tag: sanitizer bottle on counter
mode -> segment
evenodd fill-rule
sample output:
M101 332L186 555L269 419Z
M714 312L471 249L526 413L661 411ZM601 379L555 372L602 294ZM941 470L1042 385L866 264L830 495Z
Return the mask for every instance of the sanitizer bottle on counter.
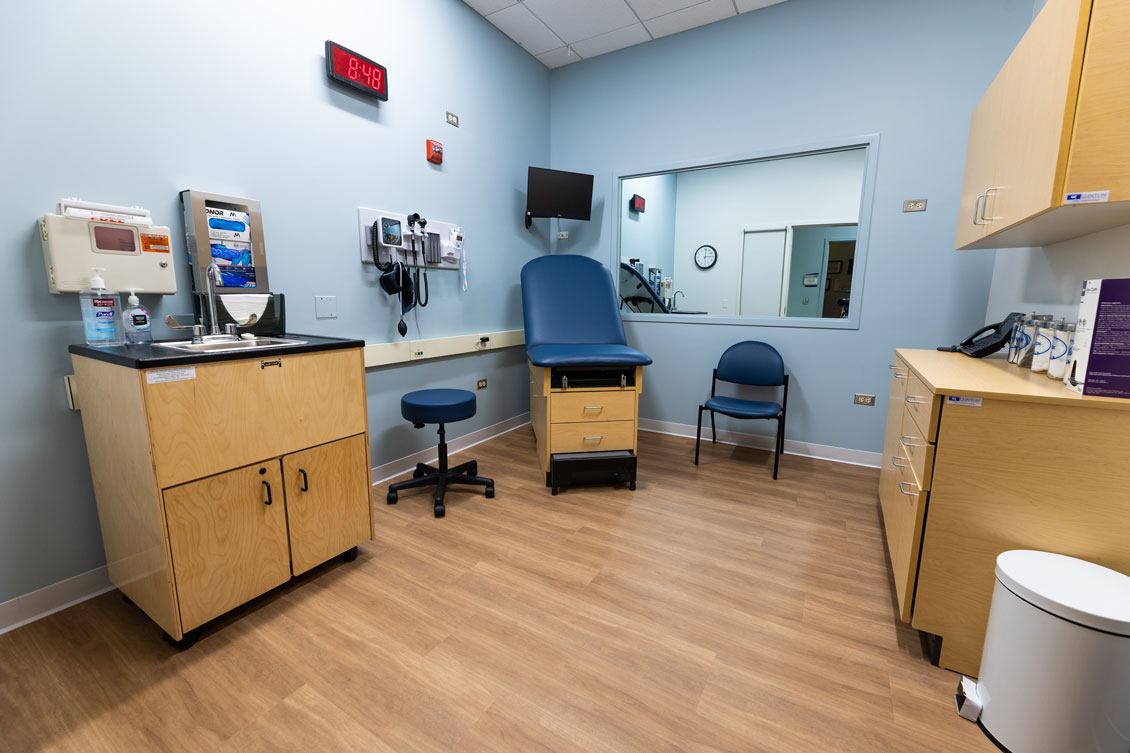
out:
M86 343L93 346L115 346L124 344L124 335L121 324L120 300L117 292L106 289L104 279L98 274L106 270L102 268L93 268L89 288L80 292L80 303Z
M141 305L135 289L130 289L130 294L128 298L128 307L123 316L125 340L126 344L139 344L152 342L151 324L149 311Z

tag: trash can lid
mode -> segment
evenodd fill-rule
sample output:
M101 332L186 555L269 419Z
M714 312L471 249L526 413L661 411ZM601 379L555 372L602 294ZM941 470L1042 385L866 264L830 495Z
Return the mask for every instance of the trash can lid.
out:
M1095 629L1130 637L1130 578L1126 575L1090 562L1054 553L1024 550L1002 552L997 558L996 577L1003 585L1022 599L1058 617Z

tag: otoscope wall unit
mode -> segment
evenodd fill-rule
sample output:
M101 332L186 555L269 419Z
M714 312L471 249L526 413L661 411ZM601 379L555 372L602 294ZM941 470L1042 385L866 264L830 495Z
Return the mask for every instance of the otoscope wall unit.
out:
M358 213L361 262L369 264L377 264L377 254L382 264L396 260L409 267L419 267L431 270L458 270L463 249L463 232L461 226L449 222L427 219L423 235L418 224L412 224L408 214L358 207Z

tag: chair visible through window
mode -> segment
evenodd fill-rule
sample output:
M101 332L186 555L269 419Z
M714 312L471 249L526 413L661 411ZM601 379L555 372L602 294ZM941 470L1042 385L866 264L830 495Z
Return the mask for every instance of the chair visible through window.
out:
M739 419L775 419L777 423L773 471L773 479L778 477L779 458L783 448L789 375L785 373L783 361L777 350L766 343L758 341L744 341L731 346L723 353L713 373L710 399L698 407L698 427L696 436L695 465L699 464L703 412L710 411L712 435L712 444L717 442L715 412ZM783 386L781 403L715 395L718 380L731 383L755 386Z

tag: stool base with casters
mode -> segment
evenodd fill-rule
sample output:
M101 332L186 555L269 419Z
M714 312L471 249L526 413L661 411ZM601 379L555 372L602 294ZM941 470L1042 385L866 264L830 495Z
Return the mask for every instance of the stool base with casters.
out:
M434 515L438 518L445 516L444 498L448 485L472 485L485 487L485 497L490 498L494 497L494 483L492 479L477 476L477 461L472 460L448 469L447 447L445 440L445 428L442 422L439 426L439 451L438 468L420 463L413 472L413 479L391 484L387 496L387 504L396 504L398 500L398 492L407 489L435 486Z

